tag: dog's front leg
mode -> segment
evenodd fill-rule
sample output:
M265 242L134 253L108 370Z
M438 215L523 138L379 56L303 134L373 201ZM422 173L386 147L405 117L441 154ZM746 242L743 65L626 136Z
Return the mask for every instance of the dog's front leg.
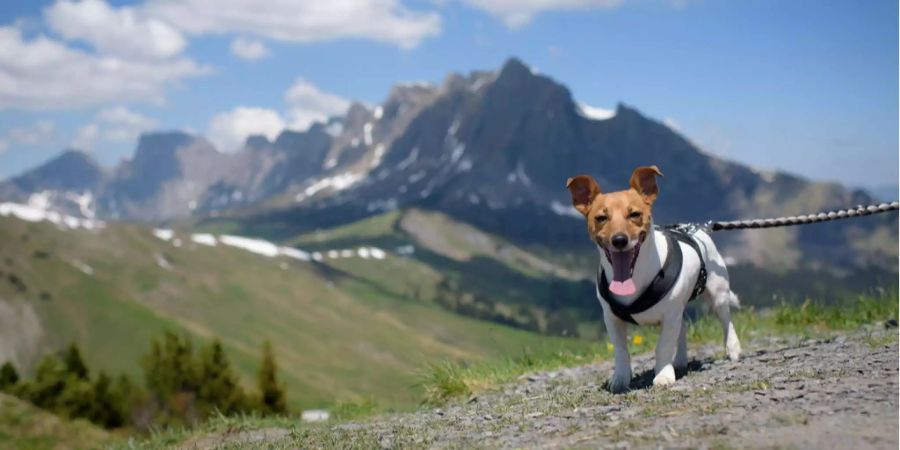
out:
M682 331L682 313L673 313L663 319L662 328L656 348L656 360L655 377L652 382L654 386L671 384L675 382L676 378L673 364L679 340L679 335Z
M615 366L614 371L609 383L610 389L613 393L621 393L628 390L631 382L632 374L630 356L627 346L627 324L616 316L606 308L604 311L604 320L606 327L608 336L614 348L615 358Z

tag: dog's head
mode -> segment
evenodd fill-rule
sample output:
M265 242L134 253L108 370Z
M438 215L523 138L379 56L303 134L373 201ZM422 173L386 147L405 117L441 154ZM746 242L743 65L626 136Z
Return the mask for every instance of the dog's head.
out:
M635 168L630 179L630 189L604 194L595 179L588 175L580 175L567 180L567 187L571 193L573 206L586 217L589 235L605 253L613 268L612 281L610 291L614 294L624 296L633 294L636 289L633 280L634 265L640 252L641 245L651 231L651 208L659 193L656 177L663 175L656 166Z

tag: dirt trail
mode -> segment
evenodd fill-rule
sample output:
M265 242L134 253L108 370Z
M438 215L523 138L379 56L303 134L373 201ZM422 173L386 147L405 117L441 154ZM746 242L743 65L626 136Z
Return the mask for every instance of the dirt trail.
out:
M408 414L381 417L373 420L308 429L299 428L267 442L282 447L358 447L407 448L411 447L464 448L832 448L898 448L898 350L896 329L874 329L823 339L779 339L751 342L741 362L733 363L716 356L720 349L708 346L693 352L691 367L672 388L650 388L652 361L651 354L635 357L636 378L632 385L633 391L624 395L611 395L602 387L612 367L607 363L529 375L500 390L482 394L462 404Z

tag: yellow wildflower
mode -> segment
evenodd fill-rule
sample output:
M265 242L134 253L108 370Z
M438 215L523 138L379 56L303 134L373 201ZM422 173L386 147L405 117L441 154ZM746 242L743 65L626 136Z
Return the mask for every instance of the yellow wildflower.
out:
M643 342L643 337L639 335L635 335L633 338L633 343L636 345L641 345Z

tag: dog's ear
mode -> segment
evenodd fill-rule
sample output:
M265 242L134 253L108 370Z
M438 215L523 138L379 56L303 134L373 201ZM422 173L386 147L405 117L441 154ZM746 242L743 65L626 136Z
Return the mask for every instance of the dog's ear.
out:
M656 165L650 166L639 167L634 170L630 180L630 187L641 194L644 200L648 205L653 203L658 196L659 190L656 179L657 176L664 176Z
M568 179L566 185L571 194L573 206L586 217L589 213L591 204L596 197L601 192L598 184L592 176L588 175L579 175Z

